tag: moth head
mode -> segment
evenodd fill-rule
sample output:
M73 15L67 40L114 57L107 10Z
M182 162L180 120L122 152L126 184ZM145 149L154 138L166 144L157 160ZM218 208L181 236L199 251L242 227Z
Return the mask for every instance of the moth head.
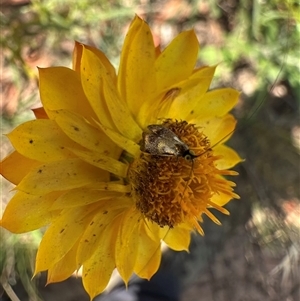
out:
M189 161L193 161L194 159L198 157L197 154L196 156L193 150L187 149L183 154L182 156L185 160Z

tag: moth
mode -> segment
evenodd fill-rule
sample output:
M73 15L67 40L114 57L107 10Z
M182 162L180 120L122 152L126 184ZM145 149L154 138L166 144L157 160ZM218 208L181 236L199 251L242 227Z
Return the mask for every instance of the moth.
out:
M142 138L140 150L144 152L148 153L152 155L161 156L169 156L182 157L186 159L187 161L191 161L197 157L194 152L190 150L189 146L185 143L172 131L163 125L158 125L154 124L147 127L148 131L143 133Z

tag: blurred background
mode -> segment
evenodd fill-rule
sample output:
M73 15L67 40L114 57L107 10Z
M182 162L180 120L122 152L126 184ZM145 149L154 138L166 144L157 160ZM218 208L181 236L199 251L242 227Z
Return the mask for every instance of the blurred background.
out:
M300 299L299 279L300 275L300 174L299 169L300 135L299 105L300 93L299 71L300 67L300 19L299 2L291 0L219 0L112 0L108 1L68 0L0 0L1 24L1 54L0 58L1 74L1 133L5 134L24 121L35 118L29 109L39 106L37 67L62 66L70 67L74 40L98 47L105 53L117 69L124 36L135 13L147 21L152 29L156 43L164 47L182 30L194 28L201 46L198 62L199 66L219 63L213 87L231 86L242 92L240 101L234 112L240 123L230 143L246 161L235 168L241 174L237 178L237 193L241 196L241 200L231 202L227 207L232 214L228 217L220 217L223 227L213 226L209 220L203 225L207 236L193 240L190 257L180 255L182 260L184 291L180 300L209 301L248 300L295 301ZM81 280L74 277L62 283L45 286L45 274L31 281L36 249L41 238L41 231L20 235L13 235L1 229L0 236L0 279L5 288L14 290L20 300L52 300L79 301L89 300L81 285ZM1 178L1 211L12 195L10 184ZM7 138L1 135L1 159L12 150ZM0 300L10 300L5 294L4 289L0 287Z

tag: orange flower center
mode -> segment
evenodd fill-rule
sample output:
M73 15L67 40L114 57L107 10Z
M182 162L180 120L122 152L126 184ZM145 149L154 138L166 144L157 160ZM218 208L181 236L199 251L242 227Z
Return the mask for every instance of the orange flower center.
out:
M136 202L136 206L144 216L161 226L168 226L172 228L184 222L194 227L202 234L202 230L198 223L201 218L201 214L205 213L218 223L217 219L206 209L213 207L225 213L228 211L210 202L211 197L218 192L219 176L221 172L215 166L215 161L220 158L214 156L208 138L192 124L189 124L185 121L178 122L168 119L161 125L173 132L180 140L184 144L189 148L188 152L193 156L181 155L169 155L163 154L159 155L146 152L142 152L140 157L131 164L129 171L129 179L132 185L132 193Z

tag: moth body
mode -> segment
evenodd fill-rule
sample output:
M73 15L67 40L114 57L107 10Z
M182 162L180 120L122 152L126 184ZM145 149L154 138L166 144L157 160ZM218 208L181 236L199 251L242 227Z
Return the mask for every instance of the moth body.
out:
M152 155L161 156L171 156L182 157L188 160L192 160L197 157L192 150L190 150L189 146L185 143L172 131L163 125L158 125L154 124L147 127L147 132L144 132L142 136L141 146L141 150Z

